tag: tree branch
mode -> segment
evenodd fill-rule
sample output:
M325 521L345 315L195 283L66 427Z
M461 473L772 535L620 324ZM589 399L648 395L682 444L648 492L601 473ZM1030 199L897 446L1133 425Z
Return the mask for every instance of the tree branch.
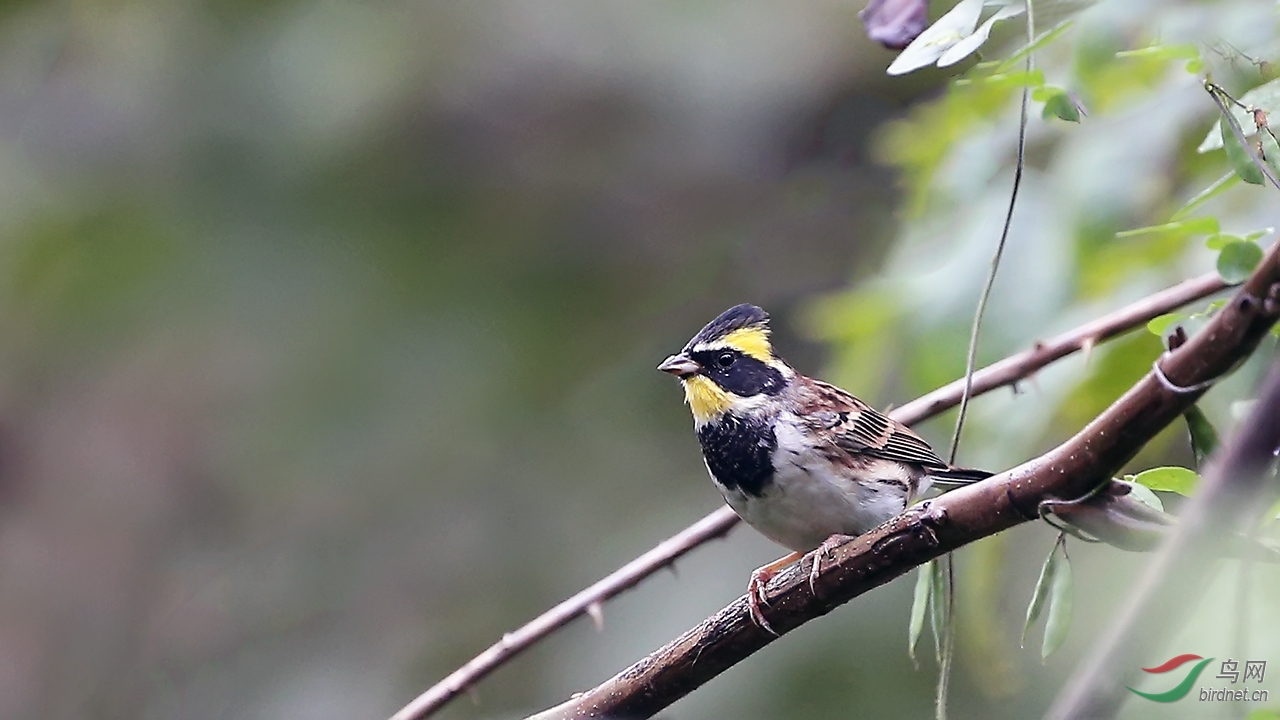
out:
M728 506L723 506L587 588L570 597L518 629L510 633L413 700L393 716L392 720L423 720L515 656L580 615L594 612L606 601L623 592L708 541L726 535L740 520ZM1057 360L1145 324L1154 318L1229 287L1217 273L1210 273L1176 284L993 364L972 375L972 394L977 395L1015 383ZM956 406L964 391L964 379L959 379L889 412L892 417L907 424L914 424Z
M885 524L836 548L810 589L810 556L774 579L768 586L768 623L782 634L944 553L1038 517L1037 510L1043 500L1080 498L1107 481L1153 437L1197 400L1211 383L1248 356L1280 315L1280 243L1273 245L1248 281L1195 338L1157 360L1158 372L1149 373L1079 433L1047 454L981 482L961 488L910 509ZM660 649L600 685L534 717L543 720L587 717L648 718L777 638L751 621L745 595Z
M1166 632L1174 616L1186 612L1207 582L1210 567L1221 554L1220 549L1242 522L1257 516L1276 501L1277 489L1265 471L1273 462L1280 443L1280 364L1274 363L1248 418L1242 422L1234 436L1211 458L1196 495L1188 502L1177 528L1161 546L1129 601L1113 620L1112 627L1100 635L1094 651L1082 662L1045 717L1053 720L1114 718L1126 696L1124 688L1140 666L1137 658L1156 643L1159 634ZM1171 597L1181 598L1177 604L1157 599Z
M1154 318L1229 287L1217 273L1208 273L1167 288L1048 340L1036 343L1033 348L998 361L973 374L973 393L978 394L1018 382L1051 363L1078 351L1090 349L1099 343L1142 325ZM958 379L890 412L895 419L910 425L955 406L964 392L964 379Z

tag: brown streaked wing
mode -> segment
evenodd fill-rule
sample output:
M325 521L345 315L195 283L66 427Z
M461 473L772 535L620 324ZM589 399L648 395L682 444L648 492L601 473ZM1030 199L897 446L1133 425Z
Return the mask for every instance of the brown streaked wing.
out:
M810 425L816 430L827 432L836 445L845 451L893 461L945 468L946 464L925 441L905 426L877 411L843 390L822 381L805 378L808 391L800 406L804 417L811 419Z

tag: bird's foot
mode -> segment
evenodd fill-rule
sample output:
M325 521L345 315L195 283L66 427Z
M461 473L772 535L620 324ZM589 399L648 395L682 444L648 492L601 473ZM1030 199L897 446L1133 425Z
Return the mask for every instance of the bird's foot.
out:
M747 591L749 612L753 621L759 626L775 636L779 635L770 625L764 617L763 608L768 606L765 590L768 581L774 576L775 572L766 572L762 568L752 572Z
M787 556L754 570L751 574L747 590L748 605L751 618L759 626L775 636L780 635L768 623L763 614L763 608L769 606L767 595L767 584L782 568L801 558L802 553L792 553Z
M838 534L833 534L821 543L819 547L815 549L813 563L809 575L809 585L812 594L817 598L816 582L820 574L821 565L824 558L829 558L834 549L852 538L853 536Z

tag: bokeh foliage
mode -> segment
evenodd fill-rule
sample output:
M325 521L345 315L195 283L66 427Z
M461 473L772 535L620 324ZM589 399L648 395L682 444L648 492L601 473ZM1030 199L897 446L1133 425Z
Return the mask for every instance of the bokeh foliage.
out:
M1024 88L1031 91L1026 173L978 356L989 361L1179 279L1216 268L1236 282L1261 258L1259 245L1275 242L1277 188L1240 183L1237 167L1220 149L1197 147L1218 122L1218 108L1201 84L1207 75L1238 98L1255 87L1254 104L1278 112L1266 102L1280 25L1273 3L1102 3L1038 29L1033 70L1026 70L1023 28L976 60L935 99L923 102L882 128L876 147L882 160L898 168L904 189L903 220L882 274L872 282L828 295L811 304L806 317L810 334L833 345L832 379L883 398L909 397L964 373L963 338L959 329L968 325L1012 188L1019 99ZM1149 331L1137 331L1020 384L1019 392L980 399L974 407L959 458L964 464L1006 468L1059 441L1088 422L1150 368L1175 324L1194 332L1212 309L1207 301ZM1006 640L1016 634L1035 571L999 537L962 553L960 562L975 574L975 587L960 591L960 668L990 698L1025 696L1027 651ZM1229 429L1238 418L1237 407L1275 352L1272 342L1201 404L1214 426ZM1132 462L1133 472L1159 465L1195 467L1185 426L1167 430ZM1249 621L1210 602L1187 633L1204 640L1205 627L1232 617L1237 624ZM1075 604L1107 602L1076 580ZM1036 551L1050 569L1063 564L1043 541ZM1045 642L1061 643L1062 627L1051 613ZM1253 618L1276 613L1274 604L1255 591L1250 601L1264 606ZM1003 607L1005 616L994 624L976 607ZM1074 564L1077 572L1097 572L1098 556ZM1156 481L1177 471L1162 470L1136 476ZM1251 647L1275 649L1276 637L1267 637ZM1049 593L1043 572L1036 597ZM932 437L943 443L948 435L940 427ZM1135 706L1136 717L1156 710Z
M788 359L885 406L958 376L971 312L1008 195L1018 92L1017 65L969 67L958 87L943 73L886 79L891 57L857 35L856 7L834 2L526 3L147 1L97 3L24 1L0 4L0 642L0 718L381 717L513 627L716 507L676 388L652 367L717 311L747 299L769 307ZM1228 171L1224 152L1195 153L1215 114L1183 55L1125 52L1194 46L1219 83L1240 94L1262 77L1236 50L1274 58L1275 8L1266 2L1161 3L1112 0L1087 11L1035 51L1045 85L1072 92L1089 112L1078 125L1033 114L1028 176L979 355L988 361L1216 263L1204 232L1116 233L1170 223L1181 206ZM930 713L932 677L904 652L911 584L897 582L794 634L672 709L679 717L917 717ZM985 542L966 559L957 714L1022 719L1041 708L1141 557L1073 547L1079 604L1066 645L1041 668L1013 646L1035 575L1054 535L1038 526ZM580 622L494 676L442 718L506 717L548 705L620 668L740 594L748 572L778 550L741 530L606 607L603 633ZM1151 363L1159 343L1141 332L975 405L960 459L996 469L1019 461L1073 430ZM1277 221L1268 189L1234 184L1196 207L1190 219L1216 218L1219 232L1242 238ZM1250 364L1210 397L1204 411L1224 433L1257 368ZM1184 435L1173 431L1134 466L1191 463ZM1017 46L1016 18L998 29L983 62L998 62ZM945 421L923 429L940 442Z

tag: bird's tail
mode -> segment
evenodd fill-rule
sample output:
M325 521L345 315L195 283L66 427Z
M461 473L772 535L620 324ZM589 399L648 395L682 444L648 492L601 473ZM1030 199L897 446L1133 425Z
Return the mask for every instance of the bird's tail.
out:
M983 470L951 467L949 468L928 469L928 476L938 485L954 487L973 483L991 477L994 473Z

